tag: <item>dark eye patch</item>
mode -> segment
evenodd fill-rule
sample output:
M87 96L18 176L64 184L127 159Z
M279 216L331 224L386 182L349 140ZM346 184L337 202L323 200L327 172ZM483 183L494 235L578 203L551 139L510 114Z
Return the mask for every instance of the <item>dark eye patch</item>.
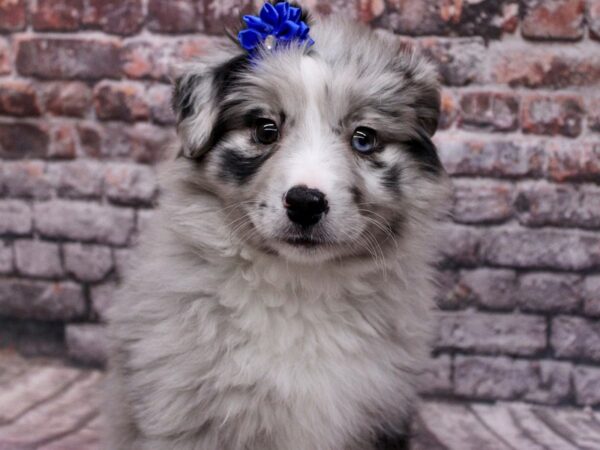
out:
M397 195L400 191L400 182L401 170L398 165L394 164L386 169L383 173L382 181L382 185L393 193Z
M273 153L272 151L266 152L262 154L254 156L247 156L238 150L229 148L225 148L220 152L219 173L222 178L232 180L239 184L246 182L257 173L260 168L270 157Z
M416 160L423 171L432 175L438 175L442 172L443 168L438 156L436 147L430 138L424 130L420 129L417 131L418 136L410 140L405 142L403 148Z

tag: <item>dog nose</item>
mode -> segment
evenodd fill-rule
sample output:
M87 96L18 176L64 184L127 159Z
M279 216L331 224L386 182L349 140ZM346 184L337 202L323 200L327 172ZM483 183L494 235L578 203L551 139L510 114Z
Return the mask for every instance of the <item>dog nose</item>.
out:
M302 185L298 185L288 190L284 197L284 205L287 210L288 217L291 221L300 225L306 227L316 224L328 210L328 204L324 193L316 189L312 189Z

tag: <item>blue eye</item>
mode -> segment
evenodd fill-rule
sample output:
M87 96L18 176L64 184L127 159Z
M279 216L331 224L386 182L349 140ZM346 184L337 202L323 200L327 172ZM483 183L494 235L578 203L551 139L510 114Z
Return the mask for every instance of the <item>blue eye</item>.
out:
M353 149L360 153L365 154L371 154L376 150L377 146L377 136L375 130L367 127L357 127L354 132L351 139L351 145Z

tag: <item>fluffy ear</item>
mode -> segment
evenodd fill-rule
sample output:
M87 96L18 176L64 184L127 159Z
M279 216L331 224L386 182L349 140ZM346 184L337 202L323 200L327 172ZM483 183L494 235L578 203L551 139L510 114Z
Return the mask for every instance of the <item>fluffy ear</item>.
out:
M438 89L428 85L424 90L421 101L417 105L417 114L419 123L425 132L431 137L437 130L439 120L441 101L440 91Z
M175 80L172 99L172 104L177 120L177 128L181 139L183 156L190 158L199 158L209 150L214 143L216 134L218 130L220 113L229 88L233 83L236 76L247 67L248 62L246 54L237 54L233 56L229 53L222 53L211 61L200 63L189 64L181 68Z
M409 45L396 42L399 57L393 62L394 70L401 75L403 90L405 95L410 91L411 107L415 110L417 122L422 131L430 137L437 131L441 107L441 88L438 71L433 63L420 51ZM385 39L390 39L386 34Z
M416 88L417 98L414 106L416 110L417 118L419 124L428 136L433 136L437 129L439 120L441 105L441 101L440 86L435 68L428 62L421 59L412 72L414 87Z

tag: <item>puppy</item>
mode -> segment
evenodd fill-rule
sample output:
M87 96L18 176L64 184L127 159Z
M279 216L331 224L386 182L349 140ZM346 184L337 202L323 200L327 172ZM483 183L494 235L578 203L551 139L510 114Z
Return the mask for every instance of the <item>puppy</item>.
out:
M433 292L431 262L434 255L435 228L446 197L448 181L430 138L436 128L441 101L435 72L428 62L396 41L358 25L335 19L323 19L311 25L310 38L258 42L251 52L235 44L214 51L210 57L187 66L175 82L173 104L177 114L180 154L162 170L160 208L141 240L141 246L119 300L110 312L111 357L106 414L108 422L107 447L112 450L367 450L402 433L416 395L415 384L427 355Z

